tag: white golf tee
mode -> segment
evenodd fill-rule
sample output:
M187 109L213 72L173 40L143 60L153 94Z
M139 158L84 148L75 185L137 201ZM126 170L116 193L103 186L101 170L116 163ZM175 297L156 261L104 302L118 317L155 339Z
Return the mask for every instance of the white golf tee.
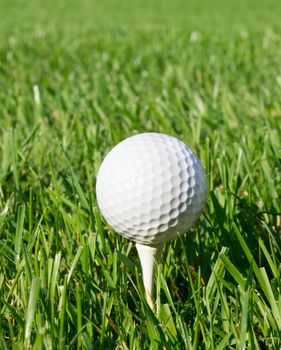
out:
M139 255L142 268L143 283L144 285L146 296L147 301L149 305L153 308L153 295L154 285L153 281L154 277L154 266L162 250L163 246L162 244L153 246L138 244L140 243L136 243L136 247Z

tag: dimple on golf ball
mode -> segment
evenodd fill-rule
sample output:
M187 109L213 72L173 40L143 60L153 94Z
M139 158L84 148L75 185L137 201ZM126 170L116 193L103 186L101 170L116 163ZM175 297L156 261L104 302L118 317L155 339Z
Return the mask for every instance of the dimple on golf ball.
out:
M116 145L107 155L101 165L97 176L96 189L97 200L102 215L113 229L123 236L140 244L155 245L169 241L186 232L196 222L205 206L207 188L205 172L199 160L188 146L176 138L161 133L143 133L128 138Z

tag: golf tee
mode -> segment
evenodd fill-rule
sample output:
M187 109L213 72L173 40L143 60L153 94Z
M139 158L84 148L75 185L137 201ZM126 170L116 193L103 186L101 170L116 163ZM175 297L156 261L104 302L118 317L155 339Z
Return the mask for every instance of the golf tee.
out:
M148 246L150 245L144 245L137 243L136 246L139 255L142 268L142 273L144 288L145 288L146 298L149 305L153 308L153 304L154 276L154 266L157 261L157 257L158 257L162 250L162 245Z

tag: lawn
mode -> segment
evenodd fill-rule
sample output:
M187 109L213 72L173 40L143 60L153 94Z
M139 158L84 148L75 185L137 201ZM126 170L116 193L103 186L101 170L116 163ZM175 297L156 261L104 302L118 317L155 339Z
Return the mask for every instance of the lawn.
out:
M147 1L46 1L0 0L0 335L0 349L269 349L281 349L281 39L281 3L277 1L203 0ZM183 236L165 246L155 277L156 291L156 305L154 313L145 301L140 265L134 244L118 236L103 220L96 203L95 190L96 175L103 158L114 145L126 137L145 131L156 131L176 136L188 144L202 161L208 178L208 196L206 208L196 227Z

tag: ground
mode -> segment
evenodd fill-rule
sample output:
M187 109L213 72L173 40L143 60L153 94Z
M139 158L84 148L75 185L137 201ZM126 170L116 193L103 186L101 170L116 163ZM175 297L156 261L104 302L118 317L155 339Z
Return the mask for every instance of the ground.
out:
M0 1L0 341L0 349L73 349L279 349L281 345L280 267L281 257L281 165L281 28L280 24L281 4L277 1L185 1L105 0L100 2L82 1ZM155 277L156 289L156 307L153 313L144 299L139 262L134 245L113 232L100 216L95 197L95 183L97 171L104 156L115 144L126 137L144 131L159 131L176 136L193 148L205 167L208 180L208 195L207 206L197 226L182 237L166 245Z

